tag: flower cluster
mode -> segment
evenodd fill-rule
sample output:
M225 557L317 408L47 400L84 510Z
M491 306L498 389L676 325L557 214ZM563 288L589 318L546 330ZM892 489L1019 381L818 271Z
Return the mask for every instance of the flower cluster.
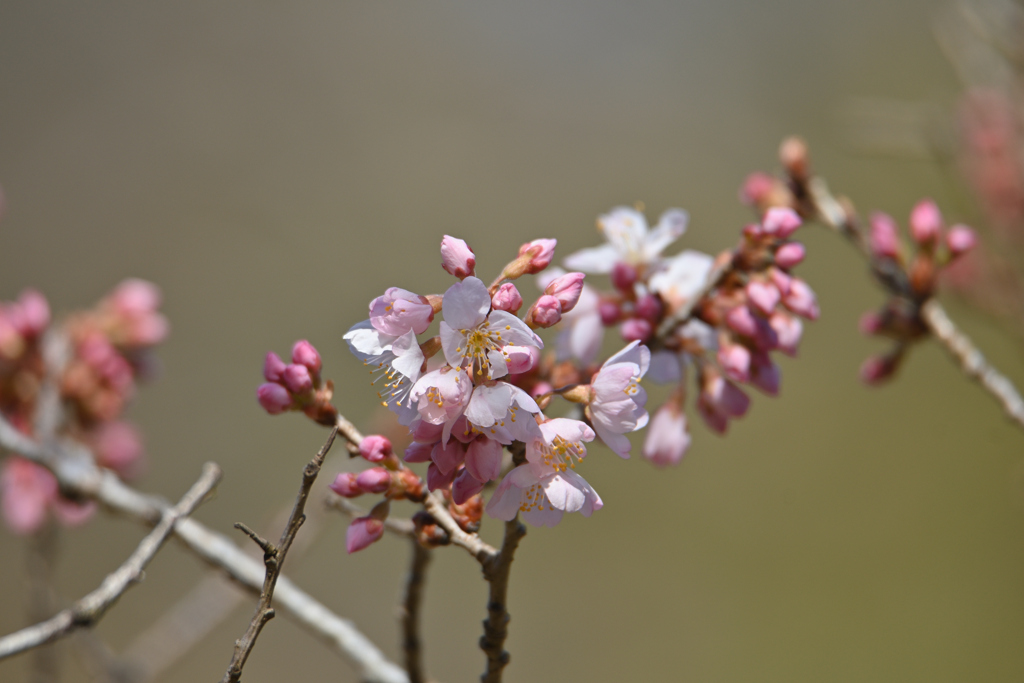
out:
M286 364L275 352L268 352L265 358L263 373L266 382L257 388L257 401L271 415L292 411L301 411L318 423L330 426L335 424L337 412L331 402L334 384L321 378L322 361L319 353L313 345L305 340L299 340L293 346L291 355L292 363Z
M133 396L138 379L152 368L151 349L168 334L167 320L159 313L160 291L150 283L132 278L121 283L93 309L72 314L61 326L52 326L48 301L33 289L23 292L17 301L0 304L0 414L16 428L31 436L41 388L51 372L60 371L56 377L69 434L89 447L99 464L128 480L141 472L143 453L141 438L136 427L120 418L127 402ZM18 533L32 533L46 521L48 509L63 523L72 524L87 520L95 506L62 499L53 475L43 467L13 455L4 461L0 479L3 515L10 528ZM67 361L60 367L47 367L43 347L48 343L67 346ZM52 328L51 342L45 341Z

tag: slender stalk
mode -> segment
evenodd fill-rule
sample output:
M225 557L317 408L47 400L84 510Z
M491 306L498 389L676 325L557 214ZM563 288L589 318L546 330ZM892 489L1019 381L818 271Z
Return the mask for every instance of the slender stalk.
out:
M500 683L504 669L510 661L510 655L504 648L510 617L506 604L510 570L514 555L520 541L526 533L526 528L516 517L505 523L505 534L501 549L497 555L483 564L483 573L489 584L488 616L483 623L484 633L480 640L480 646L487 657L487 665L485 671L481 676L482 683Z
M402 647L406 669L410 683L423 683L426 679L422 659L422 644L420 634L420 614L426 577L426 571L432 557L432 551L421 545L415 537L410 540L411 550L411 559L409 571L406 577L404 595L399 611L402 625Z

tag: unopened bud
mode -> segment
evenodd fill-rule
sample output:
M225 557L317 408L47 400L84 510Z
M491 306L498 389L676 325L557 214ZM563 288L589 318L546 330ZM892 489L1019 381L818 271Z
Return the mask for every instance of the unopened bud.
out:
M33 289L27 289L19 295L18 305L21 315L21 319L18 331L24 336L28 338L38 337L46 328L50 321L50 310L46 298L39 292Z
M553 326L561 320L561 306L557 298L546 294L541 296L528 312L525 322L532 328L545 328Z
M322 365L321 357L318 352L312 344L305 340L299 340L294 345L292 351L292 362L304 366L309 370L310 374L315 376L320 372Z
M383 493L387 491L391 484L391 475L389 471L382 467L373 467L358 474L355 481L358 486L364 491L368 493Z
M282 374L282 382L292 394L299 395L305 394L311 391L313 387L313 382L308 368L303 365L291 364L286 366Z
M271 383L266 383L259 386L257 390L257 398L259 403L264 410L272 415L280 414L287 411L290 407L292 402L292 398L287 389L279 384Z
M751 280L745 288L748 299L755 309L766 315L770 315L778 304L781 297L779 289L775 287L772 283L758 280Z
M788 293L784 296L783 301L787 308L793 312L801 316L810 320L816 320L820 314L820 309L817 302L815 294L808 284L799 278L792 278Z
M604 300L599 303L598 311L603 325L607 326L611 326L619 322L622 315L622 311L620 305L614 301Z
M383 519L377 519L372 512L369 516L357 518L351 522L346 534L346 550L350 554L364 549L383 537L384 527Z
M777 310L769 319L769 324L776 334L777 342L777 348L782 352L790 356L796 356L803 329L802 322L797 318Z
M368 461L373 462L379 462L383 460L388 456L392 454L392 445L389 439L380 435L368 435L363 438L359 445L359 451L361 456Z
M432 443L414 442L405 448L403 458L405 462L412 463L429 462L431 459L431 454L434 444Z
M614 264L610 276L611 282L615 288L631 296L633 291L633 287L638 277L637 269L633 266L625 262L619 261Z
M446 473L441 470L435 463L431 463L428 467L427 472L427 484L430 491L442 489L450 486L456 474L457 470L454 468Z
M863 382L869 385L877 385L882 383L893 376L898 366L898 362L894 356L870 356L865 360L860 369L860 377Z
M956 257L974 248L977 244L977 236L974 230L964 225L955 225L949 232L946 237L947 246L952 256Z
M567 313L574 308L580 297L583 287L584 273L578 272L571 272L554 279L545 289L545 294L555 297L559 301L561 313Z
M787 172L793 179L800 181L806 180L809 173L808 152L806 143L801 138L794 136L784 140L779 149L779 155L780 161Z
M773 192L776 182L775 178L770 175L763 172L754 172L747 177L740 190L740 200L745 204L755 206L762 206L767 203Z
M648 320L641 318L632 318L623 322L620 328L620 333L623 339L628 342L637 341L646 342L651 336L653 332L653 328L651 324Z
M805 248L800 242L790 242L781 246L775 253L775 262L779 267L788 269L796 266L804 260L806 252Z
M518 312L523 304L523 299L513 283L504 283L498 289L492 298L492 307L496 310L506 311L514 314Z
M870 221L871 225L869 241L869 246L873 255L877 257L895 259L899 257L900 246L896 223L888 214L876 212L871 215Z
M530 274L535 274L547 268L553 258L555 248L557 244L557 240L553 239L537 239L521 246L519 252L520 257L529 257L524 272Z
M468 468L463 468L453 482L451 491L452 495L452 499L455 504L461 505L473 496L481 492L486 482L481 482L471 475Z
M723 344L719 349L717 355L718 362L726 376L735 381L746 382L750 380L751 353L747 348L739 344Z
M742 335L749 337L753 337L757 332L757 323L753 314L747 306L738 306L728 311L726 315L726 323L729 328Z
M475 256L473 251L464 240L445 235L441 244L442 266L448 273L461 280L475 274Z
M275 352L268 352L265 359L263 374L265 379L269 382L278 383L282 381L286 365L280 357Z
M339 473L333 483L329 485L330 489L340 496L347 498L355 498L365 493L356 482L356 474L349 472Z
M659 320L663 312L663 306L659 297L653 294L646 294L637 301L635 309L637 315L653 323Z
M787 239L799 228L802 222L799 216L793 209L786 207L773 207L768 209L762 222L764 232L782 239Z
M936 204L929 198L918 203L911 212L910 219L910 229L912 236L917 243L923 245L933 245L937 240L942 228L942 216Z

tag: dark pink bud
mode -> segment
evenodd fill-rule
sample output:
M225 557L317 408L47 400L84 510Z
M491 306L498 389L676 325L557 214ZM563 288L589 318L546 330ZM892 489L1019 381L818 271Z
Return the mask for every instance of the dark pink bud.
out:
M391 484L391 475L389 471L382 467L374 467L359 473L356 477L355 481L359 488L368 493L383 493L387 491Z
M753 355L751 366L751 376L750 383L770 396L777 396L779 391L781 380L781 372L779 367L773 363L767 353L761 352Z
M352 521L346 533L346 547L349 554L362 550L371 545L383 536L384 528L384 521L369 516L357 518Z
M805 248L801 243L795 242L789 242L781 246L775 253L775 261L778 266L786 269L793 268L804 260L806 252Z
M870 356L865 360L860 369L860 377L863 382L869 385L876 385L882 383L892 377L896 371L897 365L895 361L890 357L884 356Z
M931 199L924 199L915 206L910 215L910 228L911 234L915 241L922 245L934 243L938 239L942 225L942 216L936 204Z
M654 322L660 318L663 311L663 307L659 298L653 294L646 294L637 301L635 310L639 316L649 321Z
M265 359L263 374L265 379L269 382L279 383L282 381L286 365L280 357L275 352L268 352Z
M292 350L292 362L304 366L309 370L310 374L315 376L320 372L322 364L320 355L313 345L305 340L300 340L295 343Z
M266 383L259 386L256 394L259 403L269 414L274 415L282 413L288 410L291 406L292 399L288 391L281 385L273 383Z
M457 470L453 469L445 474L436 464L432 463L428 466L427 475L427 483L429 491L443 489L451 485L455 477Z
M793 277L790 275L777 268L769 268L769 277L771 281L775 286L784 298L789 292L792 283Z
M484 488L485 482L481 482L476 479L470 474L468 468L463 468L455 479L452 486L452 499L458 506L464 503L470 498L478 493Z
M561 318L561 306L557 298L546 294L541 296L531 308L527 315L526 320L527 324L536 327L545 328L550 327L559 322Z
M617 302L605 300L600 302L598 310L603 325L607 326L611 326L619 322L622 314L621 307Z
M951 229L946 237L947 246L953 256L958 256L974 248L978 242L976 233L969 227L962 225L956 225Z
M798 278L793 278L788 293L783 300L789 310L810 320L816 320L820 314L820 310L817 303L815 294L808 284Z
M637 341L643 342L650 338L653 330L651 323L647 320L640 318L632 318L623 322L620 328L620 333L623 339L628 342Z
M791 356L796 356L798 348L802 335L802 322L797 318L786 314L778 310L769 320L769 324L776 334L777 340L777 348L782 352Z
M727 344L720 345L717 355L718 362L726 376L735 381L744 382L749 381L750 377L751 354L747 348L739 344Z
M742 335L749 337L753 337L757 331L757 323L755 317L747 306L737 306L729 311L726 316L726 323L729 328Z
M632 293L634 284L639 276L635 267L622 261L614 263L610 276L612 284L615 288L628 294Z
M871 215L871 227L869 241L871 252L877 257L894 259L898 258L900 249L898 233L896 223L888 214L876 212Z
M746 291L749 301L758 311L767 316L771 314L779 302L781 297L779 289L775 287L772 283L755 280L751 280L746 287Z
M355 498L365 493L359 486L356 481L356 474L349 472L344 472L337 475L333 483L328 487L337 494L346 498Z
M754 172L748 176L740 190L740 201L749 205L757 205L766 201L773 192L775 184L775 179L771 176L762 172Z
M291 364L286 366L282 374L282 380L285 386L292 393L296 395L301 395L310 392L313 387L312 379L308 368L303 365Z
M431 452L435 443L414 442L405 449L403 458L405 462L412 463L429 462L431 459Z
M519 250L519 256L529 255L530 259L526 267L525 272L531 274L535 274L543 270L549 266L552 261L557 240L553 239L538 239L522 245Z
M765 233L774 235L781 239L786 239L792 235L801 225L801 220L799 216L793 209L786 207L773 207L766 212L762 224Z
M50 310L46 298L36 290L28 289L21 293L18 303L21 315L18 331L24 336L30 338L38 337L46 328L50 321Z
M363 438L359 445L360 455L369 462L379 462L389 456L393 453L391 441L382 435L368 435Z
M445 235L441 244L442 266L448 273L461 280L475 274L475 256L473 251L464 240Z
M882 329L883 323L882 317L877 313L873 311L868 311L861 316L858 327L861 332L866 335L872 335L876 334Z
M570 272L551 281L545 289L545 294L555 297L558 301L561 307L560 313L566 313L572 310L578 301L582 292L583 282L585 275L579 272Z
M496 310L506 311L514 314L518 312L523 304L523 299L513 283L503 283L492 298L492 307Z

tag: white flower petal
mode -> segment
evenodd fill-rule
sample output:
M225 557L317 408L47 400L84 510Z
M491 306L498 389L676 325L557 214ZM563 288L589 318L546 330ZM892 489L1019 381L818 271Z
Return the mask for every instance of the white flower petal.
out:
M563 261L566 267L572 270L595 274L607 274L611 272L616 262L621 261L622 258L617 248L611 244L607 243L596 247L583 249L567 256Z
M485 320L491 305L491 299L486 287L480 279L473 277L467 277L462 281L454 284L445 292L442 302L442 309L444 320L453 328L457 330L464 330L474 328Z

